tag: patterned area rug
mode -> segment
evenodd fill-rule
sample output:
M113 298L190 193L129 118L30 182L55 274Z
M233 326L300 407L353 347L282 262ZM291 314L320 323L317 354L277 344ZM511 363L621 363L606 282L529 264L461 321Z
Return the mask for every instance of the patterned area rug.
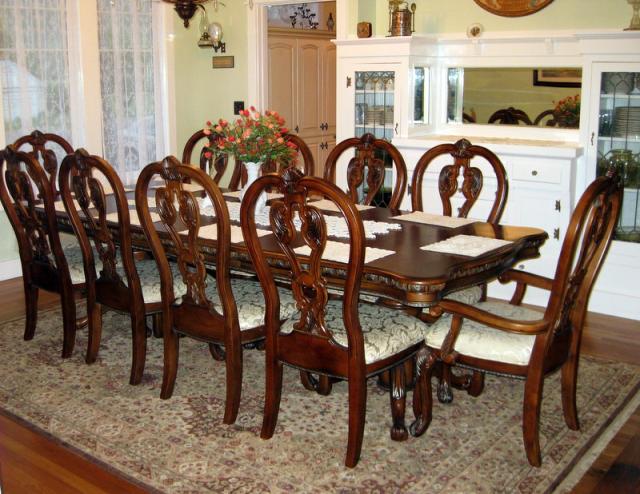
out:
M304 390L295 371L286 371L280 417L275 435L269 442L259 439L263 400L263 353L254 350L246 352L243 398L237 423L232 427L222 424L224 401L224 364L211 359L206 345L186 339L181 340L180 365L175 393L171 400L159 400L162 359L162 340L150 338L144 382L136 387L128 385L130 358L129 319L113 312L106 313L100 359L92 366L85 365L82 355L86 342L84 333L80 333L73 358L61 361L61 319L58 310L42 314L34 341L22 341L23 320L0 324L0 407L150 489L171 493L238 492L256 493L265 492L515 492L528 493L552 491L638 388L640 368L624 364L582 359L578 396L582 431L567 430L562 417L558 375L547 380L541 422L542 468L531 468L527 462L521 440L521 409L523 386L520 381L488 377L485 392L476 399L458 391L451 405L435 403L433 422L424 436L399 443L389 440L389 396L371 383L369 387L366 428L361 461L355 469L344 468L347 422L347 386L338 383L328 398Z

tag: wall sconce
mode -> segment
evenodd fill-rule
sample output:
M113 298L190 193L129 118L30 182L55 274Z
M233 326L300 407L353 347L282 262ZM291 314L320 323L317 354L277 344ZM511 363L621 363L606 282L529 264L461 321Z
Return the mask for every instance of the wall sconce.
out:
M215 52L221 51L221 53L226 53L226 43L222 42L223 33L221 24L217 22L210 23L206 11L203 7L203 10L200 21L200 29L201 35L197 45L201 48L213 48ZM217 12L218 1L214 1L214 8Z
M185 29L189 27L189 22L195 14L198 8L204 9L202 4L210 0L163 0L164 2L174 4L174 9L180 18L183 20ZM217 0L214 0L214 2L217 8Z

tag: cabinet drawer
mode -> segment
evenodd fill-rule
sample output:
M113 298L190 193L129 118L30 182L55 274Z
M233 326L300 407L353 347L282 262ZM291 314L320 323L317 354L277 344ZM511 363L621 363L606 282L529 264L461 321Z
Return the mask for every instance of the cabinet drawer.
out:
M513 163L511 177L512 179L522 181L548 183L560 184L562 180L562 169L558 164L540 161L539 162L519 160Z

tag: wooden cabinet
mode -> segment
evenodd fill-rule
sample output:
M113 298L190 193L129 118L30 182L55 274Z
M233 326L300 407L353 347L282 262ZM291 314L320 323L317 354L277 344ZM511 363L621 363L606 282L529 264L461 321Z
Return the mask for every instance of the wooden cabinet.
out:
M336 49L330 38L334 35L320 31L309 31L278 29L270 29L268 47L269 100L268 107L282 114L289 129L300 136L309 146L312 151L316 165L316 175L322 175L325 159L336 140Z

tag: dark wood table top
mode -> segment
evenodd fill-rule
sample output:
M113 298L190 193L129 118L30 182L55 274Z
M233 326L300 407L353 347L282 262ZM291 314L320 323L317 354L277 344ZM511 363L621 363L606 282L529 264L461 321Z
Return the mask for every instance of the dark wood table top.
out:
M493 280L500 274L522 260L538 257L540 248L547 238L546 232L537 228L510 226L495 226L481 221L454 228L395 220L394 217L407 212L382 208L372 208L361 212L362 219L384 222L400 223L402 228L366 241L367 246L395 251L395 253L365 264L361 290L366 293L387 297L407 305L420 306L429 306L449 292ZM420 247L440 241L460 234L510 240L509 244L475 257L421 250ZM253 272L245 243L232 244L232 265L234 269ZM278 251L272 234L260 238L266 252L274 252L272 265L286 278L288 271L284 265L285 257L274 254ZM325 275L332 285L339 287L345 275L345 264L326 260ZM148 249L147 241L140 226L132 225L132 239L135 248ZM202 238L202 248L207 262L214 264L216 241ZM59 225L63 230L72 231L65 211L57 211ZM216 220L204 215L202 225L211 224ZM133 200L133 192L127 192L127 197ZM161 223L155 223L159 231L163 230ZM348 239L332 238L332 240L346 242ZM230 202L238 202L237 198L226 198ZM257 225L262 229L269 229L268 225Z

